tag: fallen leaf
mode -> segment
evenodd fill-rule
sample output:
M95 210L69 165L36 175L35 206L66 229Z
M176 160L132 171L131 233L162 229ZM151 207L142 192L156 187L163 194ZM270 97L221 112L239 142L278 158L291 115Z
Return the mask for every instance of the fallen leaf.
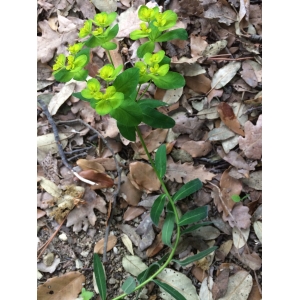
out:
M37 148L46 153L52 152L51 153L53 154L58 153L58 148L53 133L47 133L49 134L42 135L37 137ZM60 133L59 134L58 133L59 137L63 150L67 145L68 143L68 137L66 134Z
M258 190L262 190L262 170L258 171L250 173L250 174L249 178L245 178L241 179L243 183L250 187L255 189Z
M153 241L155 238L155 234L153 228L153 223L149 213L143 218L143 220L142 221L136 229L136 233L143 236L139 244L139 250L143 251L144 250L148 248L153 242Z
M55 258L53 262L50 266L46 266L43 262L39 262L37 265L37 269L40 271L49 273L53 273L56 269L60 263L60 258Z
M186 86L193 90L195 92L201 94L205 94L210 91L212 82L211 81L210 79L203 74L198 74L200 75L192 76L185 76L186 84Z
M133 243L134 245L138 247L141 240L140 236L135 232L136 228L131 226L127 224L123 224L118 226L119 229L128 236Z
M262 265L262 260L258 254L256 252L248 253L246 249L241 253L239 253L239 250L234 246L233 246L230 252L232 255L240 261L251 269L255 271L260 269Z
M163 97L162 101L168 104L169 105L174 103L177 102L182 95L183 89L183 87L180 88L175 89L171 89L167 90L166 91Z
M156 237L152 245L147 249L146 253L147 257L152 257L154 256L161 251L164 247L164 245L162 241L162 230Z
M233 243L233 241L232 240L228 240L222 244L221 245L216 251L215 255L215 259L218 261L224 261L226 257L229 253L232 247Z
M262 222L260 221L256 221L253 223L253 227L256 235L261 243L262 243Z
M213 300L212 291L212 287L213 289L214 284L213 280L211 276L209 276L204 279L201 285L199 293L199 299L208 300Z
M37 299L42 300L62 300L60 299L69 300L75 300L78 295L81 291L82 285L85 281L85 276L78 272L70 272L58 277L54 277L49 279L43 284L38 286L37 293Z
M85 19L93 19L96 13L96 11L94 5L90 2L92 1L86 0L76 0L76 3L79 9L82 13Z
M37 219L38 219L44 216L45 214L46 216L46 212L42 210L38 209L37 210Z
M231 227L237 227L241 229L246 229L250 227L251 221L251 215L247 212L249 212L249 208L241 203L237 203L233 208L233 209L231 212L231 217L229 214L225 219L224 217L224 221L228 221Z
M117 0L91 0L91 1L99 11L108 13L115 12L117 9Z
M126 211L125 212L123 217L124 221L129 221L134 219L138 216L142 214L145 210L144 208L140 207L128 207Z
M131 254L132 255L134 255L132 244L132 242L127 235L123 233L122 235L121 233L121 239L123 243L127 249Z
M137 11L137 7L132 6L131 7L127 9L118 16L119 31L116 37L119 39L124 38L128 38L130 33L135 30L136 30L140 29L140 25L141 21L138 17Z
M235 115L231 106L225 102L221 102L218 106L217 109L219 114L222 121L228 128L234 132L243 136L245 136L244 130L241 128L241 124L240 123Z
M125 270L129 273L134 276L137 276L142 272L148 268L148 266L137 256L133 256L125 255L122 259L122 264Z
M209 104L211 102L213 98L217 97L221 97L223 94L223 90L212 89L207 96L207 100Z
M247 272L243 270L229 277L228 284L228 286L226 294L221 298L218 299L220 300L247 300L249 295L252 288L252 276Z
M205 49L202 54L203 57L209 57L217 55L219 52L227 46L227 41L225 40L220 40L215 43L208 45Z
M191 271L193 275L198 281L202 283L204 279L208 276L206 271L194 265Z
M181 294L187 299L192 300L197 300L199 299L197 293L196 294L196 289L191 280L185 275L181 273L169 268L165 268L160 274L158 274L156 278L160 280L162 282L167 284L176 290ZM160 288L161 294L160 292L160 297L165 300L170 300L174 298L170 296L170 295L162 289Z
M234 246L238 249L242 248L246 243L248 239L250 231L250 228L244 229L238 229L237 227L233 227L232 235L233 237L233 242Z
M257 86L258 82L261 82L261 72L262 66L256 62L248 60L244 60L242 64L242 69L244 69L240 72L241 76L246 83L250 86L254 88Z
M56 184L49 180L43 177L41 177L40 183L41 187L45 190L51 195L55 198L59 198L61 196L62 192L63 191L59 188L58 188Z
M222 269L218 275L215 279L213 285L211 289L212 295L214 300L216 300L224 296L226 293L228 287L229 277L229 269Z
M92 161L98 163L102 165L106 171L115 171L116 169L116 164L114 158L96 158L90 161Z
M240 69L241 65L241 63L236 61L232 62L230 62L226 65L218 70L213 76L211 83L211 88L218 89L222 88L223 87L229 82L230 82L232 78L236 75L237 71Z
M195 34L191 34L190 36L190 40L191 56L199 58L201 56L203 56L203 50L204 52L208 45L208 44L205 39L201 36L196 36ZM190 75L184 74L184 75L188 76L192 76ZM196 75L191 75L194 76Z
M122 182L120 189L120 196L122 196L128 204L133 206L137 206L141 199L142 193L142 191L141 191L134 186L131 182L129 178L129 174L126 176L123 172L121 178L121 182Z
M108 235L107 246L106 250L109 251L116 245L117 241L117 237L113 235L110 235L109 237ZM104 248L104 238L103 238L95 244L94 249L94 253L103 254Z
M222 126L218 128L214 128L213 130L209 131L208 135L208 139L211 141L222 141L227 140L230 138L235 136L235 133L233 132L225 126Z
M253 284L252 289L247 300L262 300L262 295L259 288L257 283L255 279L253 277Z
M191 64L189 63L172 63L171 65L176 71L184 76L190 76L190 77L206 73L206 70L201 65L196 62L195 62Z
M78 174L84 178L91 181L95 183L97 183L97 185L94 185L93 188L101 189L104 188L112 187L114 184L114 183L113 179L106 174L102 173L99 173L93 170L89 169L86 170L82 171L81 170ZM76 180L78 180L77 178L76 176Z
M192 235L200 238L206 241L209 240L213 240L217 238L220 234L220 232L217 228L207 225L209 226L204 226L199 228L195 230L191 233Z
M181 146L181 150L182 149L189 153L193 157L200 157L205 156L212 150L212 146L210 142L202 141L188 141Z
M81 169L85 171L90 169L95 171L99 173L103 173L105 172L105 168L98 162L94 160L80 159L76 161L76 163Z
M253 125L251 121L247 121L244 126L245 133L245 137L239 137L239 146L241 150L243 150L246 157L253 159L261 159L262 153L262 115L260 115L256 123L256 125Z
M130 163L129 168L130 172L129 177L128 177L133 185L138 189L147 193L152 193L150 192L156 191L160 189L161 184L157 177L155 172L151 166L151 165L142 162L136 161L137 162Z

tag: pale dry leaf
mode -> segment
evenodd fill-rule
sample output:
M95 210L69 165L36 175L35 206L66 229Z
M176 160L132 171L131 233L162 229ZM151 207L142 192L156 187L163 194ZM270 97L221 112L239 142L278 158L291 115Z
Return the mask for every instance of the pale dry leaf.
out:
M122 264L125 270L129 273L134 276L137 276L146 269L149 267L142 261L140 257L136 256L132 256L126 255L122 258Z
M226 140L235 136L235 133L233 132L225 126L221 126L223 127L215 128L213 130L209 131L208 135L208 139L211 141L222 141Z
M197 36L193 34L191 34L190 37L190 41L191 55L192 57L196 57L198 58L203 55L203 53L207 47L208 45L208 44L205 39L201 36ZM189 76L191 75L187 75L185 76Z
M195 230L191 233L192 235L200 238L203 240L207 241L208 240L213 240L217 238L220 234L220 231L216 228L212 226L203 226Z
M234 62L230 62L226 65L218 70L214 75L211 82L211 88L218 89L222 88L223 87L235 76L237 72L240 68L241 67L241 63L236 61Z
M233 208L231 212L231 215L229 215L225 218L226 217L223 217L224 221L228 221L231 227L237 227L241 229L246 229L250 227L251 223L251 215L247 212L249 212L249 208L241 203L237 203ZM233 220L232 218L233 216Z
M213 98L221 97L223 94L223 90L212 89L208 95L207 96L207 100L209 104L211 102Z
M189 142L185 142L181 147L181 149L185 150L187 152L193 157L200 157L205 156L212 150L212 146L210 142L202 141L187 141Z
M47 133L49 134L42 135L37 137L37 148L42 151L46 153L52 152L51 153L53 154L58 153L58 148L56 143L55 138L53 133ZM59 133L58 135L63 149L67 146L68 142L68 137L67 135L63 133Z
M246 229L240 229L236 227L233 227L232 235L233 237L233 242L234 246L238 249L242 248L246 243L248 239L250 231L250 227L249 227Z
M195 76L197 75L206 73L206 71L199 63L195 62L193 63L172 63L171 65L177 72L182 74L184 76Z
M223 148L225 153L229 153L230 150L234 148L234 147L238 145L239 135L235 134L234 136L222 141L222 146Z
M49 180L43 177L41 177L40 184L43 189L55 198L59 198L61 196L62 192L62 191L56 184Z
M217 55L219 52L227 46L227 41L225 40L220 40L215 43L208 45L202 53L203 57L209 57Z
M250 253L246 251L246 249L241 253L239 253L239 250L234 246L233 246L230 252L232 255L240 261L251 269L255 271L260 269L262 265L262 260L259 255L255 252Z
M117 0L91 0L91 1L100 12L105 12L109 13L114 12L117 10Z
M243 183L250 187L255 189L256 190L262 190L262 171L260 170L250 173L250 174L249 178L245 178L241 179Z
M110 251L116 245L117 241L117 237L113 235L109 235L111 236L108 236L107 245L106 251ZM104 248L104 238L103 238L95 244L94 249L94 253L103 254Z
M229 253L231 249L233 244L233 240L229 240L220 245L222 246L220 246L216 251L215 256L216 261L224 261L225 259Z
M165 268L156 278L165 283L169 285L176 290L181 294L187 299L192 300L198 300L198 296L196 290L196 289L191 280L185 275L180 272L174 271L175 270L169 268ZM160 288L161 293L160 294L161 298L165 300L173 300L173 296L172 298L167 292Z
M71 110L74 115L78 114L81 119L86 123L90 124L93 128L95 125L95 121L99 121L100 119L100 117L96 112L90 105L88 102L80 100L76 103L75 103L71 106Z
M137 248L141 240L140 236L134 231L137 229L127 224L123 224L118 226L119 229L128 236L133 243Z
M258 82L261 82L261 72L262 66L256 62L248 60L244 61L243 61L242 65L242 69L244 69L240 72L241 76L246 83L253 88L254 88L257 86Z
M89 19L93 19L96 13L95 6L90 2L92 1L86 0L76 0L77 5L80 11L83 14L84 18Z
M221 269L220 272L217 277L216 277L211 290L212 291L213 299L216 300L224 296L226 293L228 287L229 277L229 269L225 268L227 269Z
M58 277L54 277L49 279L43 284L38 286L37 293L37 299L42 300L62 300L60 299L69 300L74 300L82 290L82 285L85 281L85 276L78 272L70 272Z
M130 163L129 168L130 171L129 178L132 184L138 189L147 193L152 193L150 192L156 191L160 189L161 184L157 177L155 172L151 166L151 165L142 162L136 161L137 162Z
M155 234L153 228L153 223L149 213L145 216L144 216L143 220L136 229L136 233L140 235L142 235L142 237L141 241L139 245L139 250L143 251L144 250L148 248L153 242L153 241L155 238Z
M245 137L239 137L239 145L240 149L244 152L245 156L252 159L261 159L262 153L262 115L260 115L256 123L256 125L253 125L251 121L247 121L244 126L245 133Z
M140 29L140 25L141 21L138 17L137 11L137 7L132 6L131 7L127 9L118 16L119 31L116 37L119 39L122 39L126 37L129 37L129 35L132 31Z
M253 227L256 235L261 243L262 243L262 222L260 221L256 221L253 223Z
M44 262L41 262L37 263L37 269L40 271L48 273L53 273L56 269L60 263L60 258L55 258L53 262L50 266L45 265Z
M228 284L228 286L226 294L221 298L218 299L220 300L247 300L252 288L252 276L247 272L243 270L242 270L229 277Z
M212 82L209 78L204 75L206 74L198 74L200 75L192 76L185 76L186 84L186 86L193 90L195 92L201 94L205 94L210 91L212 85L213 88Z
M212 292L213 284L214 284L213 280L211 276L204 278L204 280L202 282L199 293L199 299L208 300L213 300Z
M183 87L175 89L170 89L166 91L162 100L163 101L167 103L169 105L174 103L177 102L182 95L183 89Z
M46 212L42 210L38 209L37 210L37 219L38 219L44 216L45 214L46 216Z
M127 249L131 254L132 255L134 255L132 244L132 243L128 236L127 235L123 233L122 235L121 233L121 239L123 243Z
M124 221L129 221L135 219L136 217L141 215L145 210L143 207L128 207L123 216Z
M211 180L215 177L215 174L211 173L212 172L207 171L204 165L199 165L195 167L194 168L193 164L187 163L182 164L179 162L175 163L171 157L169 155L167 163L166 178L172 181L175 181L179 183L186 183L192 180L197 178L204 183Z
M260 5L258 4L256 5L250 5L249 23L250 22L255 27L257 34L261 35L262 33L262 9Z

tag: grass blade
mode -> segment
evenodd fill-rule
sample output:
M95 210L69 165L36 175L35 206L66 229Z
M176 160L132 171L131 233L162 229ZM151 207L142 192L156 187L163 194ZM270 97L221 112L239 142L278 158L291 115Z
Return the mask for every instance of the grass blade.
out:
M94 272L97 285L101 299L104 300L106 299L106 277L104 268L99 256L97 253L94 253L93 260L94 268Z

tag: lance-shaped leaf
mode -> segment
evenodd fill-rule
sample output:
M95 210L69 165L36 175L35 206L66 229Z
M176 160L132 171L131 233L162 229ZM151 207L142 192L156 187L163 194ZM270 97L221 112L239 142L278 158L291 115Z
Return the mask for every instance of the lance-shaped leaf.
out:
M181 230L181 235L192 232L203 226L209 225L213 223L214 222L209 221L207 222L201 222L203 223L193 225L188 227L182 231Z
M133 292L136 286L136 283L135 278L134 278L131 276L129 276L125 281L122 286L123 287L121 287L123 291L127 294L129 294Z
M161 194L155 201L152 207L150 212L150 216L152 220L153 223L157 226L158 226L159 220L159 218L163 210L166 198L166 196L165 194Z
M170 212L166 215L166 217L163 225L162 232L162 242L170 247L172 247L171 240L172 235L174 226L174 220L175 218L174 213Z
M160 266L157 262L152 264L147 268L147 269L140 273L137 277L138 282L141 284L143 282L155 273L160 267Z
M188 300L185 297L172 287L171 286L167 284L162 282L159 280L154 279L153 281L159 286L163 289L173 297L177 300Z
M179 226L181 226L191 224L206 218L208 213L207 206L203 206L195 209L184 214L179 221Z
M177 202L177 201L185 198L192 194L198 190L202 188L202 182L197 178L191 181L190 181L180 188L172 197L174 203Z
M162 42L169 41L175 39L186 40L188 39L188 35L186 30L182 28L177 28L179 29L172 30L165 33L161 35L157 38L154 40L157 42Z
M97 253L94 253L93 260L95 277L98 289L102 300L105 300L106 298L106 280L105 271L102 263Z
M164 144L162 144L157 150L155 157L155 166L159 174L159 177L162 178L163 178L166 172L166 145Z
M217 246L213 246L193 256L187 258L187 259L180 261L175 259L171 260L177 263L182 266L185 266L193 262L201 259L205 257L214 251L218 248Z

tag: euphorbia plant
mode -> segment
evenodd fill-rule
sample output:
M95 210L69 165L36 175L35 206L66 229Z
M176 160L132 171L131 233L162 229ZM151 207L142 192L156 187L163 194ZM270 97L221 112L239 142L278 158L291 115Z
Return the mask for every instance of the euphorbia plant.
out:
M164 244L170 247L171 251L159 261L151 265L137 277L137 283L133 277L127 278L122 287L125 293L113 299L123 299L126 295L143 288L148 282L153 281L177 299L186 299L178 291L167 284L155 278L172 260L181 265L186 265L204 257L216 249L215 246L182 261L178 261L173 259L181 235L191 232L206 224L198 222L207 217L207 206L199 207L179 217L176 206L177 202L187 197L201 188L202 184L199 179L195 179L182 186L174 195L170 195L163 180L166 172L166 146L162 145L158 148L153 160L146 146L138 125L144 123L156 128L172 128L176 122L170 117L159 112L156 108L167 104L161 101L147 98L142 98L145 92L139 97L139 92L142 84L148 83L147 90L152 82L161 89L175 89L185 86L185 80L179 73L170 71L170 58L166 56L163 50L153 53L156 43L177 39L187 39L187 32L183 29L168 30L177 22L177 15L172 11L159 12L158 7L149 8L143 4L137 13L141 21L140 29L133 31L129 37L134 40L146 37L150 40L138 47L137 53L140 60L131 68L121 72L123 66L114 66L109 50L116 49L116 44L111 41L117 34L119 29L118 24L112 25L118 14L101 12L92 19L86 20L79 33L80 43L72 45L68 48L70 55L66 57L62 54L59 54L53 67L53 75L57 81L66 82L72 79L80 81L86 81L86 86L82 91L72 94L82 100L89 102L91 106L100 115L108 114L116 119L120 134L131 141L136 141L136 133L161 184L163 192L155 201L149 213L154 224L158 226L159 218L165 208L166 214L162 230L162 240ZM89 63L90 48L101 47L107 50L110 63L102 67L95 78L88 79L88 71L83 68ZM104 268L98 255L94 253L94 266L97 285L102 299L106 299L106 289ZM175 241L171 240L175 226L176 234ZM97 77L104 81L106 86L102 87Z

